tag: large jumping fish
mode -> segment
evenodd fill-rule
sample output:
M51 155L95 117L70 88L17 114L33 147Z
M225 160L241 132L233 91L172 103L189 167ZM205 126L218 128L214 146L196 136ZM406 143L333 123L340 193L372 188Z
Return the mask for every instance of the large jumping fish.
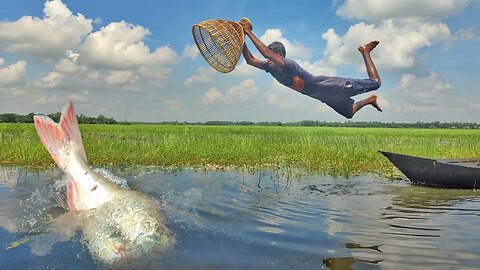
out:
M94 259L100 262L109 264L121 261L133 259L148 255L153 252L160 253L167 251L173 246L174 240L173 235L166 225L162 210L158 202L139 192L122 188L96 172L89 166L83 144L75 112L71 101L69 101L62 113L60 121L56 123L46 116L38 115L34 116L34 123L38 134L42 143L46 148L57 165L68 177L67 194L67 202L69 210L77 219L82 221L77 224L83 232L88 248Z

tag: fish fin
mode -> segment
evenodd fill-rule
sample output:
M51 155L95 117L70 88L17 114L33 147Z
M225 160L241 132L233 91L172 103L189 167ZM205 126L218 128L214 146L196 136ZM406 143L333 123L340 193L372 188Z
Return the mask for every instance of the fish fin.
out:
M62 112L59 124L70 139L77 145L76 149L77 153L81 155L86 163L87 159L82 140L81 133L79 127L77 117L74 108L73 104L70 99Z
M40 140L50 154L57 165L61 168L63 168L63 165L60 156L62 154L61 151L69 148L68 143L68 139L65 133L61 127L48 117L41 115L35 115L34 118L34 124L36 128Z
M76 210L76 206L75 206L78 190L75 182L72 180L73 181L69 181L67 187L67 196L68 206L70 211L74 211Z
M34 123L39 137L42 143L46 148L59 168L65 171L65 164L62 160L63 155L67 155L71 151L75 151L75 154L81 156L86 163L87 161L76 116L71 101L69 101L62 113L60 121L58 124L48 117L47 116L39 115L34 116Z

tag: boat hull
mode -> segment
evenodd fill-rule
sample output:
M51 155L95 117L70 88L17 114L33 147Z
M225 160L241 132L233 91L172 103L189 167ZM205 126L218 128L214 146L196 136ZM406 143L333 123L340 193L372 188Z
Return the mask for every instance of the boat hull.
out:
M474 189L480 187L480 167L478 166L480 159L430 159L406 155L383 151L378 151L381 153L388 159L411 181L415 184L431 186L437 187L454 188Z

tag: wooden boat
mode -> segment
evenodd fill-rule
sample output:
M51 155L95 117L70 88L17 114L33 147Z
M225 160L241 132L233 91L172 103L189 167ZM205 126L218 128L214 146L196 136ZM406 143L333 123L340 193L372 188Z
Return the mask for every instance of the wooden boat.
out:
M389 152L383 151L378 151L386 157L404 174L415 184L439 187L453 188L480 189L480 158L456 159L432 159L412 156Z

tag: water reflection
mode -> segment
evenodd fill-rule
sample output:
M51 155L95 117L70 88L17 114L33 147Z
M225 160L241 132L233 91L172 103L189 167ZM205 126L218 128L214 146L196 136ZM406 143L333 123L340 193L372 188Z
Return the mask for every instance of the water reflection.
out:
M377 245L365 246L360 244L354 243L345 243L345 247L349 249L370 249L379 252L383 252L380 250L380 246L382 245Z
M480 194L474 191L438 189L411 186L402 181L391 182L368 175L346 179L333 177L262 171L245 172L211 171L191 169L162 169L151 167L137 168L112 168L112 172L125 180L130 188L152 196L162 204L178 242L173 253L161 258L154 256L143 264L132 266L143 269L372 269L475 269L480 263L479 208ZM64 268L89 269L97 267L82 244L80 232L72 232L76 236L68 240L48 234L47 226L65 211L56 202L56 197L64 191L62 176L54 169L37 172L19 168L2 168L0 172L0 268ZM42 251L52 251L40 256L37 243L48 243L47 248L40 246Z
M354 264L361 264L361 263L373 265L379 264L383 260L368 260L356 259L352 257L338 257L334 258L327 258L323 260L323 262L329 269L334 270L346 270L359 269L353 267ZM362 266L358 265L358 268Z

